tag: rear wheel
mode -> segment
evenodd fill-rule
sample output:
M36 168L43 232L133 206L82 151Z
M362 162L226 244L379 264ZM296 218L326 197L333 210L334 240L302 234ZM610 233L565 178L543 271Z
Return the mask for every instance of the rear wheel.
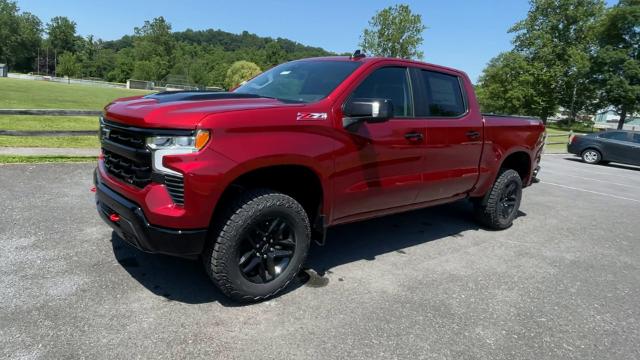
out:
M602 158L601 153L598 151L594 149L588 149L584 151L583 152L581 156L584 162L591 164L596 164L600 162L601 162Z
M514 170L510 169L506 169L501 171L490 191L486 194L484 198L474 201L474 206L477 219L484 225L492 229L499 230L505 229L511 226L517 214L520 205L522 193L522 181L518 173Z
M221 218L203 257L204 266L211 279L224 294L235 300L246 302L263 300L272 296L284 289L299 271L306 257L310 242L310 226L306 212L296 200L284 194L268 190L255 190L244 194L234 201L228 213Z

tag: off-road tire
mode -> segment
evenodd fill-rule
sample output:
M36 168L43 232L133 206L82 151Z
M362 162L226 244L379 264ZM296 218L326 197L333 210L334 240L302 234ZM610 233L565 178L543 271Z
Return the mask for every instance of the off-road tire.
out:
M310 224L307 214L302 206L293 198L284 194L268 189L257 189L247 191L239 195L226 206L226 211L214 222L209 240L202 257L204 267L211 280L227 297L239 302L256 302L270 298L286 288L300 270L306 258L310 243ZM270 282L263 284L257 284L250 281L243 275L237 262L238 251L244 232L258 219L275 211L286 215L288 220L292 223L296 238L296 247L291 261L281 274Z
M473 201L476 219L483 225L494 230L501 230L509 228L513 224L513 220L517 217L518 210L520 205L522 192L522 180L517 172L511 169L505 169L500 172L490 191L482 198ZM511 183L516 185L516 196L515 207L508 217L504 217L500 215L502 205L501 200L505 192Z

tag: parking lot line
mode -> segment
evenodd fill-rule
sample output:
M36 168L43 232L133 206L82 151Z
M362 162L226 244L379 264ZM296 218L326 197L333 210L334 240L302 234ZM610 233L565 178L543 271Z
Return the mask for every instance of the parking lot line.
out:
M609 180L604 180L587 177L580 176L563 173L562 173L558 171L546 169L546 171L544 172L550 173L561 174L561 176L566 177L570 177L600 182L619 186L627 187L640 190L640 187L627 184L620 183L608 181Z
M589 165L575 161L567 161L561 165L557 162L556 159L549 161L548 159L544 164L543 169L555 168L560 171L565 172L569 168L576 171L590 175L596 174L606 176L614 176L617 178L622 178L632 180L638 180L638 177L634 176L636 171L629 169L613 168L609 168L605 166L597 166ZM580 166L574 166L569 164L574 164Z
M579 191L595 194L609 197L624 200L640 203L640 200L626 197L619 196L611 194L595 191L584 189L574 187L545 181L541 181L542 184L546 184L574 190Z

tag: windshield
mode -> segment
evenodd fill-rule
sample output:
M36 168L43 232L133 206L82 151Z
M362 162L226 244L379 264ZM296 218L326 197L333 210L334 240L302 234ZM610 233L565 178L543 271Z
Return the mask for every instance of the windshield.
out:
M269 97L287 101L304 102L312 102L317 101L327 96L349 75L359 66L361 62L349 61L340 61L322 60L312 61L306 60L286 63L275 67L261 74L237 88L234 92L252 94L265 97Z

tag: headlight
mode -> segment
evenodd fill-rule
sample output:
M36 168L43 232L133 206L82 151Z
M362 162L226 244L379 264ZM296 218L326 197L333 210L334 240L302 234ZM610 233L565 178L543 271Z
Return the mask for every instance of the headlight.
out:
M205 130L198 130L194 136L164 136L150 137L146 139L147 146L152 150L172 149L189 150L195 152L200 150L208 143L210 135L209 131Z
M146 139L146 145L152 152L153 159L152 164L155 171L180 176L181 174L173 170L164 167L163 162L163 157L167 155L176 155L194 153L204 148L208 142L210 137L210 132L207 130L199 130L192 136L162 136L150 137Z

